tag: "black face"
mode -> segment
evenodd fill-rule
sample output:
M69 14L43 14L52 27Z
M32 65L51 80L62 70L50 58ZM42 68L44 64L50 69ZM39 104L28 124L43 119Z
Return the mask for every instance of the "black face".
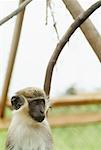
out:
M14 96L11 98L11 102L13 109L18 110L24 103L24 98L20 96Z
M34 100L31 100L29 103L29 113L31 117L35 120L39 122L42 122L44 120L45 116L45 100L43 99L38 99Z

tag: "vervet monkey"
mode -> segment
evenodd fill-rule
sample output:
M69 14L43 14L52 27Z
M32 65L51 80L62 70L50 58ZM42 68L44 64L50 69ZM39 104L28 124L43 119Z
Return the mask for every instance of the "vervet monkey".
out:
M11 102L13 109L13 115L12 120L10 126L8 130L8 135L6 145L6 150L53 150L53 145L51 133L49 125L48 125L46 113L48 111L49 107L48 100L44 91L36 88L30 87L31 88L26 88L21 90L16 93L16 95L11 98Z

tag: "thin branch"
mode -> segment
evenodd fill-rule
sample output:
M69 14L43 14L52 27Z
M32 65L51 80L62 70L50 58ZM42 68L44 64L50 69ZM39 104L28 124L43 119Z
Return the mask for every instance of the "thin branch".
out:
M53 22L53 26L55 30L57 36L58 42L59 40L59 34L57 28L57 24L56 23L54 14L51 3L53 3L51 1L53 0L46 0L46 23L45 23L47 26L48 22L48 7L49 7L51 15Z
M65 45L69 40L70 38L78 27L92 14L95 10L101 6L101 0L100 0L94 4L84 12L77 17L77 18L71 25L60 41L57 45L54 51L52 56L51 57L47 67L45 79L44 84L44 90L46 93L48 97L50 93L51 84L52 76L54 67L61 52ZM99 59L101 62L100 58ZM99 51L101 51L100 49Z
M53 10L52 9L51 2L49 2L49 6L51 14L53 21L53 26L55 30L57 37L58 41L59 39L59 33L58 32L56 23Z
M22 3L21 3L19 7L10 14L1 20L0 21L0 25L4 24L6 22L19 13L33 0L26 0Z
M45 23L47 26L48 22L48 12L49 0L46 0L46 23Z

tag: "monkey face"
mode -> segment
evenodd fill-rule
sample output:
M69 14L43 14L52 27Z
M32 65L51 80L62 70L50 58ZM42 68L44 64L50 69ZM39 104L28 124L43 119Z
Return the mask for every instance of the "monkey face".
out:
M22 108L22 105L23 107L26 102L24 101L27 100L28 106L27 104L28 109L28 113L32 119L38 122L42 122L44 120L45 116L45 99L43 98L33 98L35 99L31 98L26 98L23 96L13 96L11 99L11 103L14 110L21 110L19 109ZM22 109L21 109L22 112L24 110Z
M42 97L42 99L37 99L29 101L28 105L29 103L29 113L31 117L35 120L39 122L42 122L44 120L45 116L45 101Z

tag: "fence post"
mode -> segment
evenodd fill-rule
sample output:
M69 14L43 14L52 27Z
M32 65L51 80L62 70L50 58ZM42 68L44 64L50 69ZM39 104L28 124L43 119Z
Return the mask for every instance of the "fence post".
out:
M9 57L7 69L4 82L3 87L3 89L0 102L0 118L3 118L4 116L5 107L7 95L9 87L12 74L13 69L16 56L17 52L17 50L19 42L21 32L23 21L25 9L17 15L17 17L14 31L13 36L11 47L11 49ZM20 4L25 0L20 0L19 4Z

